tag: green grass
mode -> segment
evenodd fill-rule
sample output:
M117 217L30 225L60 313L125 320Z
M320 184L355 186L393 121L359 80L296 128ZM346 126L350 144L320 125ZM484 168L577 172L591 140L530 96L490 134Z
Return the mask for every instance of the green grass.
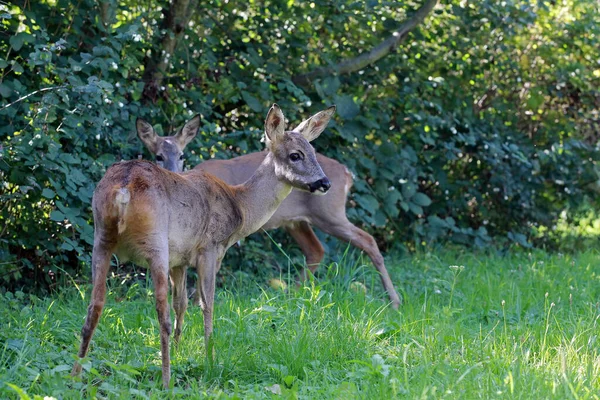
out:
M83 295L74 287L50 298L40 299L19 293L3 295L0 301L0 398L54 397L59 398L206 398L281 398L388 399L392 398L529 399L600 399L600 326L600 254L591 251L576 256L550 255L541 252L495 255L448 250L387 261L390 272L405 300L399 312L388 308L374 269L351 257L341 264L324 268L319 280L310 286L285 292L272 289L265 283L240 279L244 274L231 274L217 294L215 327L216 365L208 366L205 359L201 311L196 307L189 307L181 345L172 349L173 390L161 390L159 337L151 286L143 282L128 287L116 279L110 280L108 300L81 379L69 377L86 311L89 287L83 288ZM364 293L353 281L362 282L368 290Z

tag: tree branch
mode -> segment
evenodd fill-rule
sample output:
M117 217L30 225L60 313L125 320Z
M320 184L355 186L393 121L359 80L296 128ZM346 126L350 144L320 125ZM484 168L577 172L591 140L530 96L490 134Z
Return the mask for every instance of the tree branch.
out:
M60 90L69 87L69 85L63 85L61 86L49 87L40 89L28 94L21 97L12 102L1 107L0 110L1 111L14 105L30 97L39 93L41 93L52 90Z
M360 70L367 66L376 62L387 55L398 46L401 42L405 40L409 32L422 22L425 18L434 8L439 0L428 0L425 4L418 9L412 17L401 25L392 35L368 52L353 58L344 60L337 64L332 66L318 68L310 72L292 77L292 81L297 85L302 86L307 86L315 79L330 75L339 75L352 73Z

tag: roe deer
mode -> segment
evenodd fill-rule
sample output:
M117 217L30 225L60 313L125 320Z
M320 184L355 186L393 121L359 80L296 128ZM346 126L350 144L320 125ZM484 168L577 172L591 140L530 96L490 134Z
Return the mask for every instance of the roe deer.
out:
M332 188L326 196L312 196L305 192L295 190L285 199L272 217L262 228L267 229L284 228L298 244L306 259L306 263L310 272L314 273L324 257L324 248L313 231L311 224L337 238L350 243L367 253L380 275L384 287L395 310L402 302L396 291L385 266L383 257L373 237L350 222L346 215L346 200L353 182L352 176L346 167L332 159L317 153L317 160L332 183ZM138 136L152 154L156 155L156 163L175 172L181 171L183 167L182 154L186 145L193 139L181 131L173 136L161 137L157 135L150 125L146 123L144 129L138 130ZM206 160L194 168L210 173L232 185L243 183L250 177L263 161L268 153L263 151L249 154L226 160ZM296 129L301 129L309 120L305 120ZM308 274L304 270L302 274L305 280Z
M92 202L94 221L94 243L92 257L92 295L85 323L82 329L82 339L78 357L85 357L93 334L105 303L106 281L111 255L115 253L123 260L129 259L138 263L147 263L155 286L156 306L160 328L163 385L168 388L170 379L169 337L172 332L168 299L168 275L171 279L175 314L175 342L179 342L187 304L186 279L187 265L194 264L198 271L201 304L203 313L206 352L208 357L213 358L212 332L215 279L226 250L235 242L262 227L293 188L315 193L325 193L330 187L330 182L319 165L313 148L309 143L323 131L335 110L334 106L312 117L301 129L285 131L284 115L275 103L269 111L265 122L266 154L263 161L254 174L243 185L231 186L202 170L174 173L149 162L136 160L118 163L109 168L95 190ZM200 119L197 115L182 128L182 135L193 138L199 127ZM73 368L72 375L80 373L82 368L78 359ZM144 130L145 124L138 120L138 129Z

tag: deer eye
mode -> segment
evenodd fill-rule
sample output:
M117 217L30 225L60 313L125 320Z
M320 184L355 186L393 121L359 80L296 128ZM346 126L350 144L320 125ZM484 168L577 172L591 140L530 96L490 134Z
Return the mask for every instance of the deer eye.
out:
M160 162L164 161L164 160L162 156L159 155L156 157L156 161Z
M291 153L289 156L290 160L296 162L294 161L298 161L302 158L300 154L298 153Z
M179 159L181 160L185 160L183 159L185 158L183 154L181 155L180 155Z

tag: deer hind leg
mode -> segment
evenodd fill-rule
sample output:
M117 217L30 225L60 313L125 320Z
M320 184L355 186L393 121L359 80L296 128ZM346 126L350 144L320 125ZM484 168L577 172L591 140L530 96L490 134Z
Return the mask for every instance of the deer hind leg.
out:
M168 273L169 269L168 260L168 249L163 249L158 251L152 257L147 260L149 265L155 289L156 304L156 308L160 329L161 352L162 358L162 381L165 388L169 388L170 376L170 360L169 337L171 333L171 329L170 312L168 300Z
M176 314L174 334L174 339L175 343L179 343L184 321L184 318L188 303L186 288L186 268L175 268L170 271L172 286L172 304Z
M384 263L384 259L374 239L371 235L352 224L351 222L346 219L340 223L335 223L331 224L325 223L316 226L328 233L357 247L364 251L369 256L380 275L384 287L390 299L393 308L396 309L400 306L401 300L392 282Z
M308 270L313 274L323 260L325 251L321 243L315 234L311 226L306 222L303 221L286 227L286 230L292 237L296 241L305 257ZM309 277L306 268L301 272L301 279L306 281Z
M199 275L197 273L196 289L193 295L192 303L194 306L198 306L202 307L201 300L200 291L201 293L201 283Z
M92 279L93 289L85 323L81 331L82 339L78 355L79 359L85 357L88 351L90 342L97 326L105 303L106 289L106 280L110 265L110 260L114 246L109 245L103 238L97 238L93 247L92 260ZM82 366L77 360L73 367L71 375L76 376L81 372Z
M210 361L214 361L214 348L211 337L213 330L213 318L216 274L220 267L222 256L209 252L199 255L197 263L198 284L200 303L203 312L206 353L207 357Z

